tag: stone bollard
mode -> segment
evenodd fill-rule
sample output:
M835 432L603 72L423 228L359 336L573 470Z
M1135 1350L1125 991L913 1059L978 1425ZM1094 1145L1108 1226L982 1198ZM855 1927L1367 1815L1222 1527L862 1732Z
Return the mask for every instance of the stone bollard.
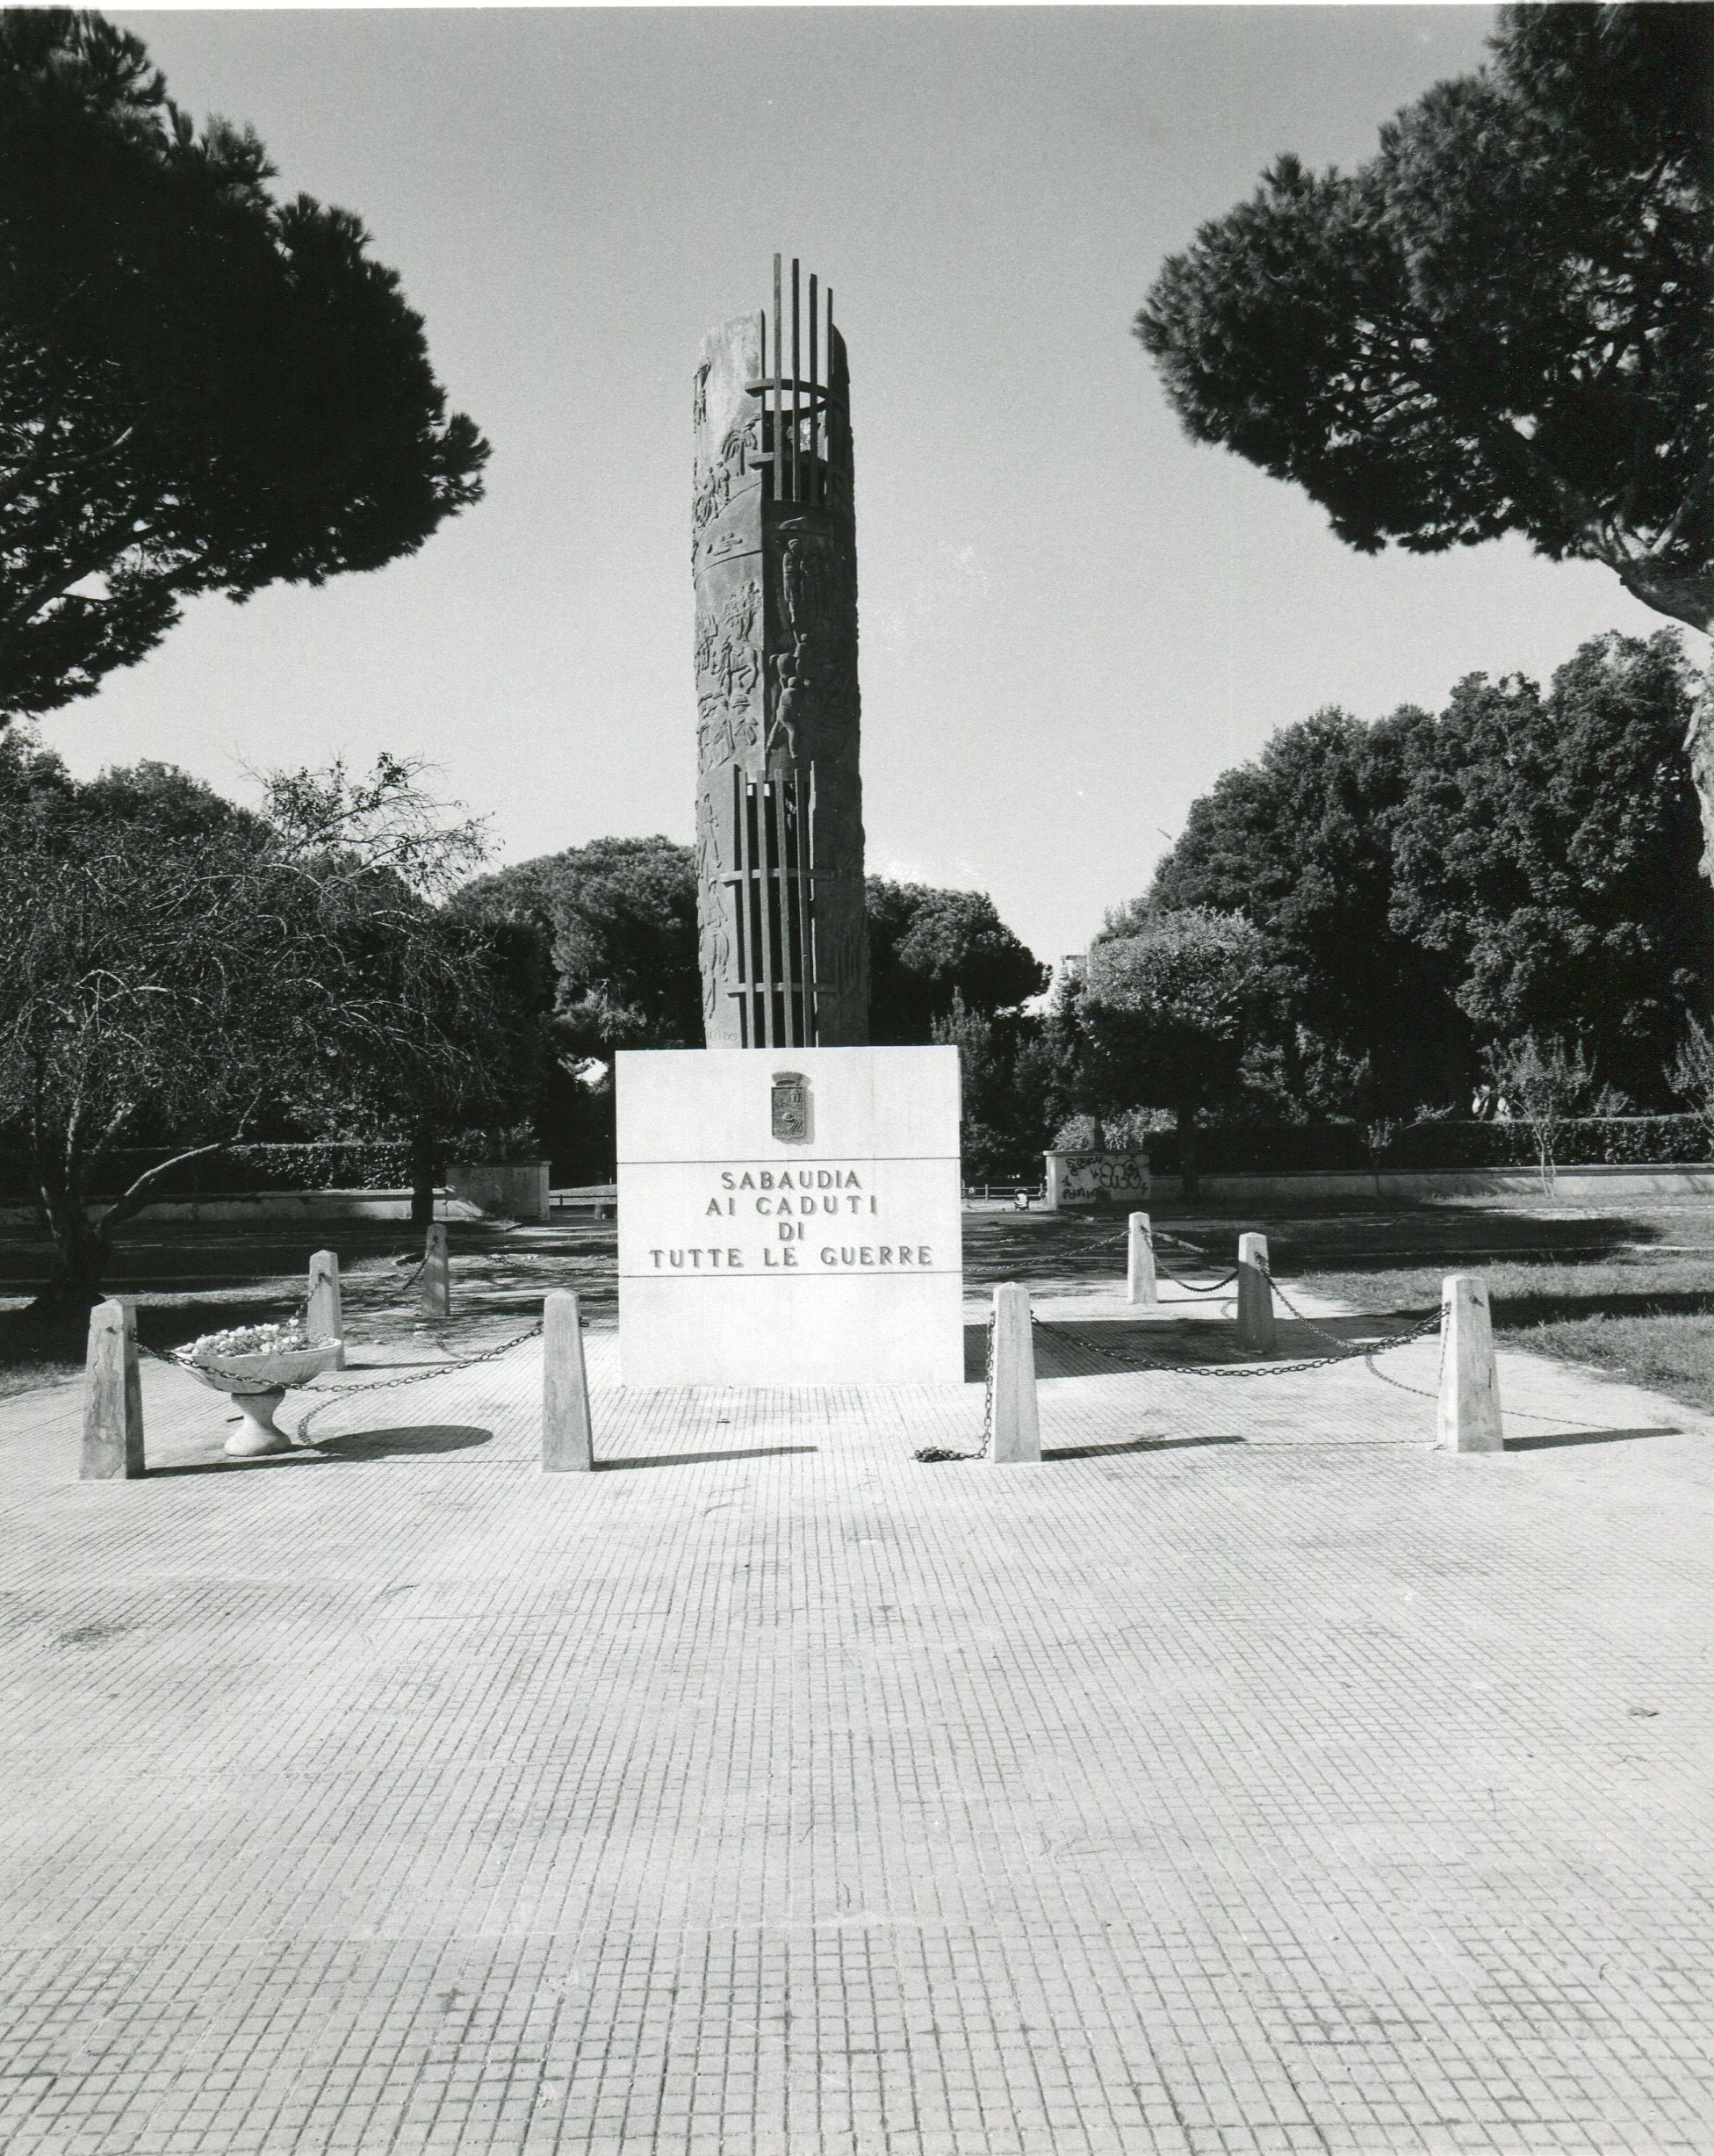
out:
M1504 1449L1487 1287L1481 1275L1449 1275L1443 1282L1440 1384L1437 1426L1437 1444L1444 1449L1463 1453L1495 1453Z
M1006 1284L995 1289L990 1459L995 1464L1039 1463L1041 1458L1030 1304L1027 1290L1019 1284Z
M144 1430L133 1306L110 1298L91 1309L88 1343L81 1479L136 1479L145 1473Z
M1130 1303L1154 1306L1159 1301L1149 1215L1136 1211L1129 1215L1127 1251L1127 1300Z
M419 1307L424 1315L443 1318L450 1316L451 1308L447 1225L439 1222L429 1224L426 1236L424 1265L419 1281Z
M1237 1340L1241 1347L1257 1352L1272 1353L1276 1345L1276 1321L1271 1281L1268 1274L1269 1255L1266 1236L1259 1233L1246 1233L1239 1237L1237 1265Z
M558 1290L547 1294L544 1306L544 1405L542 1442L542 1471L591 1471L594 1467L593 1432L578 1296L571 1291Z
M335 1251L323 1250L313 1254L309 1260L306 1330L313 1340L335 1339L340 1344L335 1367L341 1369L347 1367L338 1258Z

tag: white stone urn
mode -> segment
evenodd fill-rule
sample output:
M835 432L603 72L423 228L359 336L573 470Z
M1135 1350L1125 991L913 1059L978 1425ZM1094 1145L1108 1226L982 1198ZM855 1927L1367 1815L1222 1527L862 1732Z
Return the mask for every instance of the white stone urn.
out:
M327 1341L301 1347L216 1355L198 1360L184 1359L184 1366L212 1388L229 1394L242 1417L240 1425L226 1441L224 1451L233 1458L255 1458L292 1450L291 1439L278 1429L273 1418L286 1393L337 1364L340 1349L338 1341Z

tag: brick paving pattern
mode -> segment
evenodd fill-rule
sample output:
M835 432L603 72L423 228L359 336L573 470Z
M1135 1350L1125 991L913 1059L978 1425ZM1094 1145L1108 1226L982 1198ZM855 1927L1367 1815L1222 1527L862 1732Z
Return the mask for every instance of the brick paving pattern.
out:
M543 1478L535 1467L540 1350L328 1412L312 1454L224 1467L225 1401L159 1365L146 1370L152 1474L141 1484L77 1483L76 1393L36 1394L0 1406L4 1511L0 2144L11 2156L646 2150L744 2156L1138 2156L1138 2152L1706 2151L1714 2144L1714 1703L1708 1648L1714 1575L1710 1425L1651 1396L1504 1353L1511 1451L1462 1460L1430 1451L1434 1343L1321 1372L1253 1381L1113 1369L1079 1343L1206 1356L1218 1330L1171 1309L1144 1335L1098 1294L1042 1305L1043 1466L916 1465L913 1446L975 1443L982 1391L616 1395L611 1333L590 1337L601 1473Z

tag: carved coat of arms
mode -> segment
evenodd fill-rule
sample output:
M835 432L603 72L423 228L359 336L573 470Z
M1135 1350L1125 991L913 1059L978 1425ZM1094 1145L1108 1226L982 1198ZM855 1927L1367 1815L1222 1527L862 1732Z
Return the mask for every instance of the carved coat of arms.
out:
M772 1080L771 1114L772 1136L778 1142L803 1142L809 1138L810 1107L808 1079L803 1074L788 1071L774 1073Z

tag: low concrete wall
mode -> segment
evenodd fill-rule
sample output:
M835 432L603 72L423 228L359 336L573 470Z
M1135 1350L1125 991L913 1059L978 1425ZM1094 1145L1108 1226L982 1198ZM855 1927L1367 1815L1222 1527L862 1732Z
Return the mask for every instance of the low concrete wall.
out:
M400 1189L264 1193L160 1201L140 1216L143 1220L223 1223L369 1220L408 1222L412 1193ZM1632 1199L1714 1197L1714 1166L1653 1165L1577 1165L1558 1171L1555 1201L1603 1204ZM1376 1179L1366 1172L1295 1172L1251 1175L1204 1174L1198 1203L1239 1206L1277 1202L1288 1208L1312 1200L1377 1201ZM1379 1201L1490 1200L1542 1202L1540 1176L1533 1170L1381 1172ZM615 1210L616 1191L609 1184L551 1193L553 1209ZM436 1218L451 1221L480 1219L484 1213L465 1199L443 1191L436 1195ZM1152 1178L1153 1203L1184 1203L1181 1178L1156 1172ZM0 1229L35 1228L40 1218L31 1206L0 1206Z
M1413 1172L1382 1171L1378 1179L1367 1172L1297 1172L1266 1174L1203 1174L1198 1203L1260 1204L1274 1201L1288 1207L1310 1199L1424 1201L1488 1199L1544 1202L1541 1178L1535 1169ZM1559 1168L1550 1202L1602 1204L1636 1198L1714 1197L1714 1166L1597 1165ZM1185 1202L1180 1177L1156 1173L1153 1179L1155 1200Z
M453 1196L470 1204L484 1215L496 1215L517 1222L539 1224L548 1221L550 1202L548 1160L508 1163L470 1163L455 1165L448 1172L448 1188Z
M1133 1151L1049 1151L1044 1154L1045 1171L1044 1207L1048 1210L1145 1205L1150 1195L1150 1174L1146 1158Z
M138 1216L141 1220L229 1223L356 1220L410 1221L413 1195L409 1190L363 1190L263 1193L161 1201ZM446 1220L470 1220L482 1217L477 1208L442 1192L436 1196L436 1218ZM0 1206L0 1228L38 1226L39 1215L32 1206Z
M579 1186L563 1186L550 1190L550 1211L570 1212L587 1212L596 1218L605 1218L616 1214L616 1183Z

